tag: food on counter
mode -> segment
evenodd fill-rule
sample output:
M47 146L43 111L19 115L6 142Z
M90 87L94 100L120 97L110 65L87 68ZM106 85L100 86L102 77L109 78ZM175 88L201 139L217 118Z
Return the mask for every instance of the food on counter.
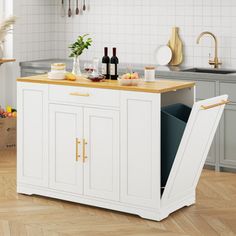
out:
M76 76L74 74L70 73L66 73L65 75L65 79L71 81L76 81Z
M6 109L7 112L10 113L12 112L12 107L11 106L7 106Z
M118 68L119 60L117 56L116 55L116 48L113 48L113 56L111 57L110 66L110 74L111 80L117 80L118 76Z
M56 72L61 71L65 72L66 68L66 64L64 63L53 63L51 66L51 72L55 71Z
M122 79L139 79L139 77L138 73L128 73L124 74L121 78Z
M129 86L136 86L142 81L139 77L139 74L137 73L129 73L122 75L122 76L119 80L120 85Z
M106 78L107 79L111 78L110 77L110 59L108 55L108 49L106 46L104 49L104 55L102 59L102 73Z
M10 117L15 118L17 117L17 111L10 106L8 106L7 105L6 110L2 108L1 107L0 105L0 119L3 118L12 118Z

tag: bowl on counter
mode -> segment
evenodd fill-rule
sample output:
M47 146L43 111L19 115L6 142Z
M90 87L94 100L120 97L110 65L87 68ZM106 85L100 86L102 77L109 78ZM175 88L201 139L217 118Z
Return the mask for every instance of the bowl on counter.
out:
M93 82L100 82L105 80L105 76L103 75L90 75L86 78Z
M66 71L60 71L58 72L52 71L48 73L48 78L52 80L64 80L66 75Z
M119 84L122 86L138 86L143 80L139 78L137 79L126 79L118 78Z

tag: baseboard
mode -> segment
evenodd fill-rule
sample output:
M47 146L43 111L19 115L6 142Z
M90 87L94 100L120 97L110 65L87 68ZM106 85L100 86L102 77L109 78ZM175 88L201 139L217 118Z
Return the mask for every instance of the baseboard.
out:
M135 206L120 202L115 202L104 199L93 198L85 196L80 196L64 192L60 192L55 190L46 188L23 184L17 184L17 191L19 194L34 195L38 195L67 201L98 207L121 212L126 213L137 215L145 219L157 221L160 221L168 217L168 215L177 210L185 206L192 205L195 201L195 196L190 196L166 207L162 207L161 209L143 208L145 207Z

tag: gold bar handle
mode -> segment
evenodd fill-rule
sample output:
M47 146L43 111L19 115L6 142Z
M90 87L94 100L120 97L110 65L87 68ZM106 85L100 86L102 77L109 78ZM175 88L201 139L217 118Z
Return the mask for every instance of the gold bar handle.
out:
M73 96L77 96L88 97L91 95L89 93L85 93L75 92L71 92L70 95Z
M79 139L77 137L76 140L76 162L78 162L80 157L79 150L79 144L81 143Z
M87 158L86 151L86 145L88 144L84 138L83 141L83 162L85 162L88 157Z
M206 106L202 105L202 107L201 105L202 109L206 110L219 106L224 105L230 103L230 101L228 100L222 100L221 102L214 104Z

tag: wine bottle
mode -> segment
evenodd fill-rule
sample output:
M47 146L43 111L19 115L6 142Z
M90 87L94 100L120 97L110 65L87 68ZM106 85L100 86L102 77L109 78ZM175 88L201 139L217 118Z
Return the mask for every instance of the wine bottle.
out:
M118 76L118 67L117 65L119 64L119 60L116 55L116 48L113 48L113 56L111 57L110 68L110 72L111 80L117 80Z
M110 59L108 55L108 49L106 46L104 49L104 55L102 59L102 74L106 77L104 78L109 79L110 77L110 71L109 73L110 69Z

